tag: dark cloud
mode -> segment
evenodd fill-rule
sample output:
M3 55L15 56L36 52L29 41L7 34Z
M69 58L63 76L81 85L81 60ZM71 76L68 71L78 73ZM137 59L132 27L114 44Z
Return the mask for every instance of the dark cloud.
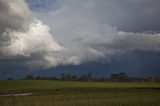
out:
M92 72L93 76L96 77L109 77L112 73L121 72L125 72L130 75L128 76L135 77L144 77L155 76L160 75L160 54L158 51L157 53L153 52L144 52L137 50L133 51L135 52L130 52L126 53L123 55L117 55L112 57L111 62L106 61L100 62L90 62L85 64L77 65L79 66L70 65L64 66L60 66L46 70L38 71L32 73L33 75L48 76L59 76L63 73L75 75L83 75L89 72Z
M160 8L160 1L158 0L120 0L122 1L116 0L100 0L102 1L94 0L80 0L82 1L74 0L67 1L61 0L54 0L51 2L55 1L53 2L55 3L50 3L50 0L43 1L43 2L39 0L33 1L35 2L30 1L30 6L33 7L33 5L38 4L42 4L38 9L35 5L34 11L39 11L39 8L45 12L51 11L55 11L61 8L62 6L66 7L68 6L73 9L72 12L73 10L73 14L71 15L75 14L74 12L80 12L84 11L85 18L88 18L88 14L92 16L92 19L95 19L101 23L104 23L109 24L116 27L120 30L132 32L154 31L160 31L160 16L159 12ZM47 7L43 5L44 3L47 4L48 2L48 6L51 8L44 8ZM88 6L88 8L80 8L84 5Z
M130 59L120 58L119 57L124 57L128 52L135 55L133 57L138 59L135 62L137 63L139 56L134 54L135 50L141 51L145 53L150 52L156 56L154 57L158 57L159 55L153 53L159 53L160 49L160 35L159 31L160 21L159 23L160 16L158 11L160 8L158 0L140 0L142 1L134 0L100 0L102 1L94 0L53 0L51 3L51 0L46 0L43 6L44 0L28 0L32 11L30 9L24 0L1 0L0 3L0 9L0 56L0 65L4 67L0 69L4 72L9 69L6 65L9 64L8 66L14 70L21 70L24 74L24 69L27 72L38 70L42 70L50 68L61 65L80 65L74 67L86 67L82 64L95 62L100 63L105 61L107 66L111 68L116 66L116 69L123 69L127 71L132 70L132 66L137 67L137 70L148 70L141 67L150 64L140 60L139 61L141 68L138 69L139 65L134 64ZM157 69L158 62L152 60L156 64L150 67ZM126 66L120 62L127 62L131 63ZM132 60L132 54L127 56L131 56ZM146 60L143 57L142 60ZM43 20L43 22L41 21L39 19ZM46 25L43 24L44 21ZM115 55L120 55L118 57ZM114 57L117 59L112 59Z

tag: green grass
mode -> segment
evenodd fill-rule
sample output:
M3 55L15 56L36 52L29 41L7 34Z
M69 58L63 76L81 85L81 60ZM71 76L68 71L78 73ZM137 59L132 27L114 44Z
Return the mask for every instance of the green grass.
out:
M104 82L85 82L69 81L57 81L35 80L14 80L12 81L0 81L0 91L4 91L14 89L46 89L63 88L90 88L88 87L95 88L107 88L124 87L160 87L160 83L149 82L137 83L132 82L131 84L130 82L122 83Z
M16 90L20 93L22 89L26 92L32 92L35 94L28 96L22 96L16 97L12 96L8 97L0 97L0 106L159 106L160 102L160 89L155 89L153 88L158 88L160 87L160 83L150 83L146 82L138 83L126 83L98 82L89 82L61 81L57 81L31 80L19 80L15 81L0 81L0 92L3 93L9 93L9 90Z

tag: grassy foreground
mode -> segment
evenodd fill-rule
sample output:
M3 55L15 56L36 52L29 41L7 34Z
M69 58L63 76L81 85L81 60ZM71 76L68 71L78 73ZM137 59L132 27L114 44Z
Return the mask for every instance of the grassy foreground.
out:
M86 82L70 81L59 81L43 80L10 80L12 81L7 80L5 81L0 81L0 91L4 91L16 89L47 89L64 88L113 88L120 87L118 88L123 87L134 87L132 88L137 87L160 87L160 83L150 82L141 82L143 83L137 82L139 83L133 82L128 82L122 83L124 82L120 83L122 82L115 83L111 82Z
M49 81L37 80L39 81L34 80L28 81L30 80L18 80L16 81L0 81L0 92L1 94L8 93L14 93L11 91L16 91L16 93L32 92L33 94L34 95L24 96L20 96L16 97L14 96L4 97L0 97L0 106L159 106L160 102L160 83L145 83L147 82L139 83L123 83L93 82L79 82L57 81Z

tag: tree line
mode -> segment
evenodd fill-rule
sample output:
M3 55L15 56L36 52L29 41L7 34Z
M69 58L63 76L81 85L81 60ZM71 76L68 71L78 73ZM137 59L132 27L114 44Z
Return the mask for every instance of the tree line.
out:
M45 77L37 76L29 75L25 76L24 80L54 80L69 81L84 81L88 82L92 81L107 82L160 82L160 77L150 77L146 78L136 77L129 77L127 73L122 72L116 73L111 74L110 77L103 77L95 78L93 77L91 72L88 73L84 75L79 76L75 75L67 74L61 74L60 78L54 76L52 77ZM11 79L7 78L9 79L7 80L13 80Z

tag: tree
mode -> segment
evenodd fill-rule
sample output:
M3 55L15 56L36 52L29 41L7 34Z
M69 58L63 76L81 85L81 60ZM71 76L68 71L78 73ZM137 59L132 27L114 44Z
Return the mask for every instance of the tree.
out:
M88 79L86 75L83 75L79 77L79 81L88 81Z
M73 75L71 79L74 81L77 80L77 76L75 75Z
M90 72L85 75L80 76L78 80L83 81L91 81L92 79L92 73Z
M43 79L39 76L38 76L34 79L38 80L42 80Z
M121 73L116 73L111 75L111 79L116 82L121 81L119 82L124 81L128 81L129 78L127 74L123 72L119 72Z
M52 80L58 80L58 78L53 76L50 78L48 79Z
M113 81L117 82L118 78L118 74L116 73L117 74L112 74L111 77L112 81Z
M27 75L25 79L29 80L33 80L34 78L35 77L31 75Z
M65 74L61 74L61 80L63 80L64 82L65 78Z
M92 73L90 72L88 73L87 73L86 77L87 75L87 81L90 81L92 78Z
M7 78L7 80L13 80L13 78Z
M69 81L72 80L72 76L69 74L61 74L61 80L65 81Z

